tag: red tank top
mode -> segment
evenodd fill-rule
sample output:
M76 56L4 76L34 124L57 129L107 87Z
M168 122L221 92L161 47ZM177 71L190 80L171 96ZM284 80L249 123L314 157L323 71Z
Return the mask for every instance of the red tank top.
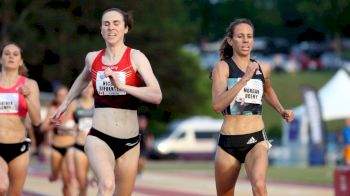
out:
M135 86L141 86L141 80L135 71L131 64L130 54L131 52L131 48L127 48L124 53L121 59L117 64L113 65L106 65L102 63L102 58L104 54L106 49L103 49L97 56L94 61L92 65L91 71L91 75L93 83L94 90L95 108L103 108L107 107L112 108L117 108L135 110L138 108L140 101L135 97L129 94L114 87L110 81L110 79L104 76L104 70L109 67L116 75L120 82L128 85Z
M6 88L0 87L0 115L4 114L17 115L22 117L25 118L28 110L26 101L24 95L19 92L18 90L19 86L25 84L27 79L26 77L22 76L21 75L15 85L10 88Z

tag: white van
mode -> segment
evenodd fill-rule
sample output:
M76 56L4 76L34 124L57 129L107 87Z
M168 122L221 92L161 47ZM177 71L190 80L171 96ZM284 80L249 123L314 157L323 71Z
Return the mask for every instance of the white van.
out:
M162 137L156 139L153 145L153 149L151 154L151 158L171 158L194 159L212 159L214 156L217 144L219 134L223 121L222 119L216 119L211 117L203 116L194 117L180 121L176 121L170 124L168 132Z

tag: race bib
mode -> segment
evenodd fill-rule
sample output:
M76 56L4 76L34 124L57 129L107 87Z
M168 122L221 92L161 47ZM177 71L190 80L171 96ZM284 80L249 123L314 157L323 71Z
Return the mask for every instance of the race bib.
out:
M99 95L103 96L104 95L126 95L126 91L122 91L117 88L115 88L109 78L104 76L104 71L98 71L96 77L96 89ZM125 72L121 72L117 71L118 72L114 72L114 73L116 77L119 81L120 83L125 84L126 82L126 77Z
M19 97L17 93L1 93L0 96L0 113L18 113L18 111Z
M235 101L237 102L255 104L262 104L263 88L263 84L261 80L257 79L250 79L247 83L239 92L236 97ZM236 81L238 81L242 78L240 78Z
M79 131L82 131L88 133L92 126L92 118L88 117L84 117L86 118L80 118L78 123Z

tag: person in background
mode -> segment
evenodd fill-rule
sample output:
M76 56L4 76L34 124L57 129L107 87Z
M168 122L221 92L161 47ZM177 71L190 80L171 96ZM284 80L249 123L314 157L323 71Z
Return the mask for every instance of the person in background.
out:
M89 52L86 56L84 69L74 82L66 98L61 105L52 116L51 122L59 126L61 123L59 117L65 112L70 104L92 80L94 89L94 94L95 106L92 127L86 139L84 149L88 157L90 165L98 181L98 195L131 195L134 185L137 173L137 169L140 150L139 145L140 138L137 117L137 110L139 106L140 100L146 102L154 104L160 104L162 97L160 86L154 74L150 63L145 55L140 51L129 47L125 45L124 40L125 35L132 29L133 21L130 13L127 13L117 8L112 8L107 10L102 14L101 25L101 34L105 42L106 48L98 51Z
M35 144L32 145L33 146L35 145L35 150L34 150L32 155L36 156L36 157L39 162L46 162L47 159L45 154L44 152L45 138L45 134L41 132L40 127L36 128L32 126L27 128L30 130L31 138L32 136L35 140Z
M79 196L83 196L87 195L88 182L88 178L89 164L87 156L84 150L85 141L88 134L92 126L92 120L94 109L94 101L93 94L94 90L91 82L82 92L79 98L74 102L73 111L73 115L77 126L76 127L77 130L76 139L74 146L74 161L76 176L78 180L79 184Z
M284 109L280 102L270 82L271 69L270 65L259 62L251 58L250 54L253 48L254 40L254 27L250 20L246 19L237 19L231 23L227 29L227 34L220 49L221 60L215 66L212 73L212 106L216 112L222 112L224 116L224 121L221 128L215 160L215 175L217 195L234 195L234 190L241 167L243 163L249 180L252 186L253 195L267 195L267 191L265 179L268 166L268 151L271 145L268 141L262 116L262 97L289 123L294 119L293 111Z
M143 173L145 165L146 162L154 139L153 135L149 132L148 127L148 118L147 116L142 114L138 116L139 129L140 135L141 133L140 148L140 157L138 163L138 173L139 175Z
M63 190L62 188L63 195L72 195L72 192L75 192L77 188L77 183L75 183L74 159L73 148L75 141L75 136L76 134L74 130L75 123L72 115L68 113L59 117L63 121L62 126L58 127L50 123L50 118L56 110L62 103L68 92L68 87L61 85L55 89L54 94L54 99L51 105L48 110L47 115L45 119L42 124L41 128L42 132L46 132L52 135L51 154L50 159L51 169L51 173L49 177L50 182L56 181L59 177L61 175L63 183ZM73 110L71 105L69 111Z
M350 118L349 118L345 120L345 126L342 130L342 134L343 146L344 146L343 148L344 164L348 166L350 166Z
M31 142L31 147L30 149L31 157L36 157L39 162L45 162L46 160L42 147L42 145L44 141L44 136L40 129L40 126L33 126L31 120L30 122L30 118L26 118L25 124L27 132L28 132L28 137L30 138Z
M27 115L29 116L31 123L34 127L39 127L41 122L40 111L39 87L36 81L25 77L27 70L24 64L21 48L16 43L5 44L2 51L0 62L1 66L0 79L0 195L5 195L18 196L22 194L23 188L27 174L30 158L29 151L30 140L27 136L26 125L25 123Z
M26 118L25 121L25 127L27 132L27 136L30 140L30 151L31 157L37 154L37 140L35 136L35 133L33 128L32 123L29 118Z

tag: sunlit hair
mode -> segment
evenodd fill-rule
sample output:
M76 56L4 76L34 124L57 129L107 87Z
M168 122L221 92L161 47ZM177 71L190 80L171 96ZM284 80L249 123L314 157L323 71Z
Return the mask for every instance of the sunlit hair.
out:
M23 60L22 53L23 52L21 47L16 43L12 42L7 43L3 44L2 51L1 50L1 55L3 55L4 49L6 47L10 45L14 45L19 49L20 53L20 58L22 58ZM18 74L24 76L28 76L28 71L27 67L23 64L19 66L18 70ZM0 71L2 67L1 65L0 69Z
M125 25L125 27L128 27L128 31L132 31L131 30L133 27L133 18L132 13L131 11L127 12L124 11L118 8L112 8L105 10L102 15L102 19L104 15L109 12L114 11L120 13L123 17Z
M239 18L230 23L230 24L226 30L226 35L219 49L220 55L221 60L228 58L231 58L233 55L233 51L232 46L230 46L227 42L227 38L233 38L233 34L236 26L243 23L246 24L247 24L252 27L254 33L254 26L252 22L249 19L245 18Z

